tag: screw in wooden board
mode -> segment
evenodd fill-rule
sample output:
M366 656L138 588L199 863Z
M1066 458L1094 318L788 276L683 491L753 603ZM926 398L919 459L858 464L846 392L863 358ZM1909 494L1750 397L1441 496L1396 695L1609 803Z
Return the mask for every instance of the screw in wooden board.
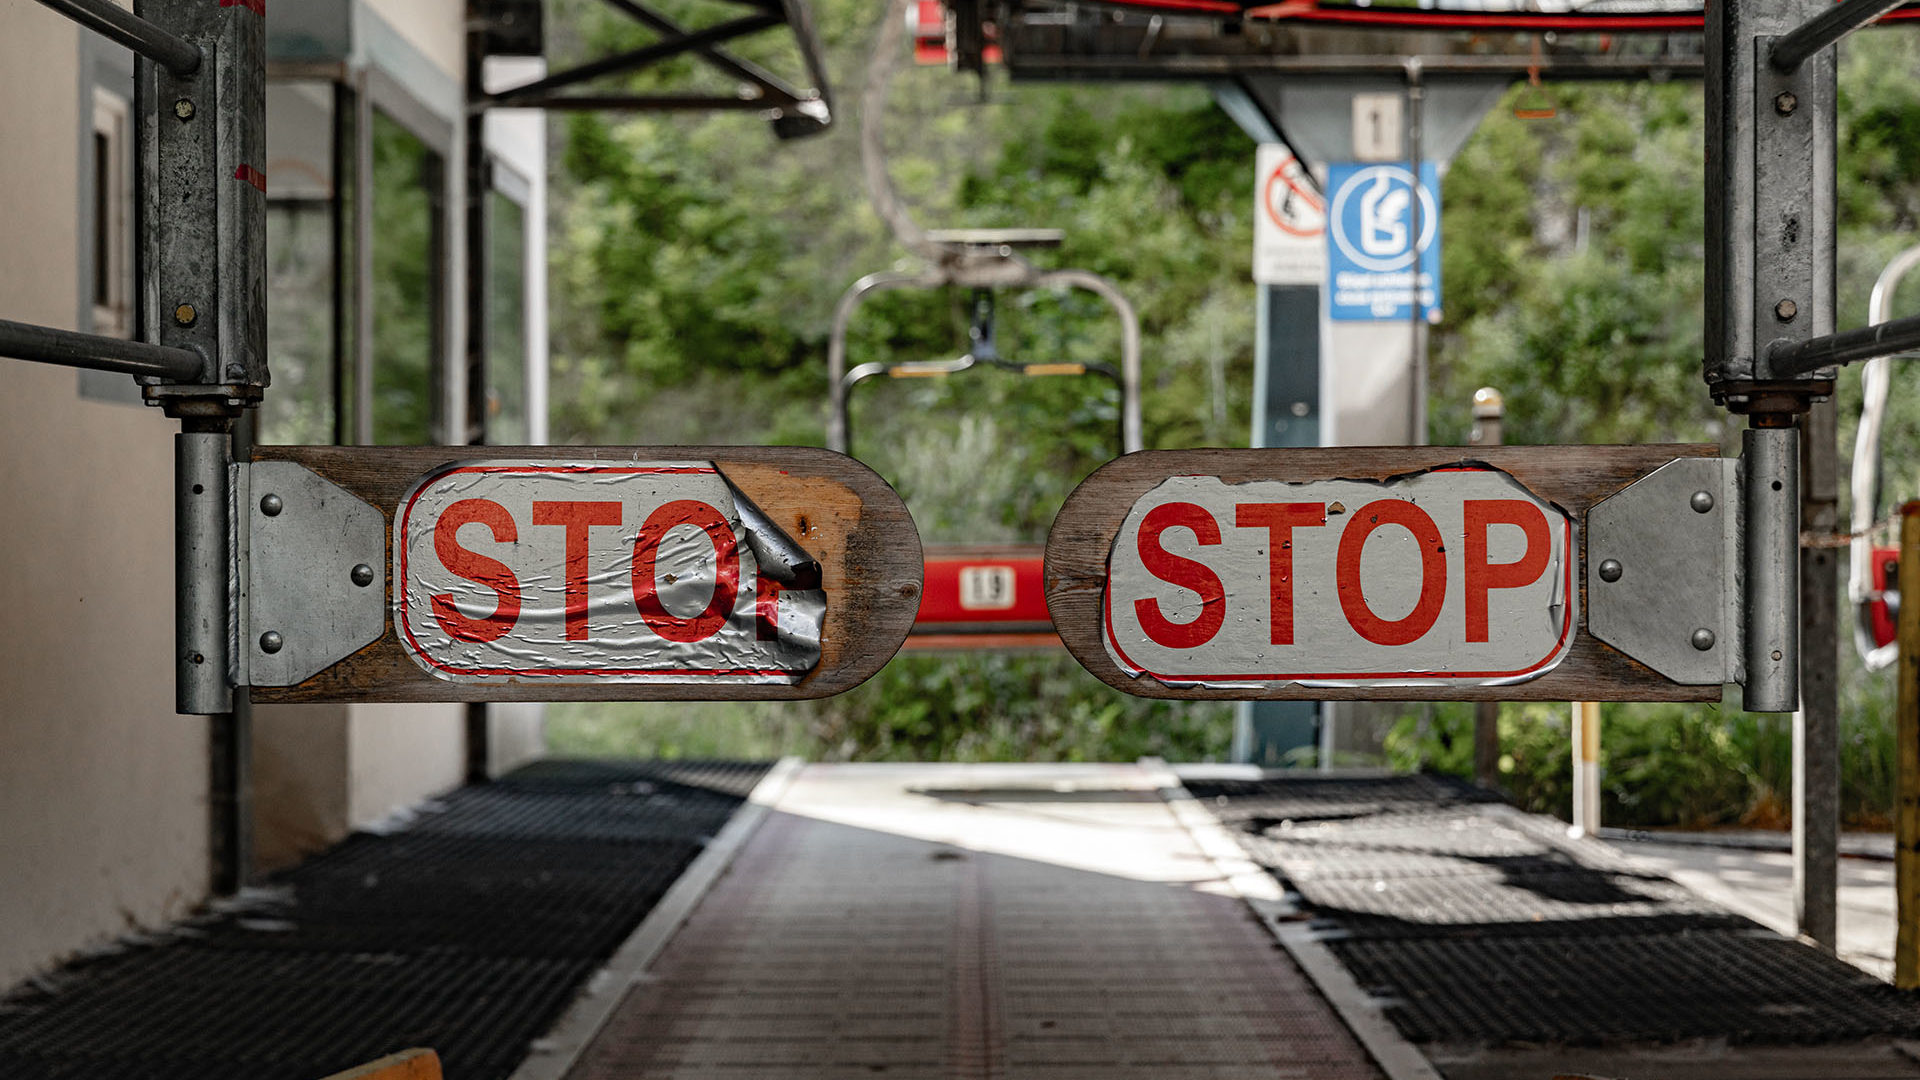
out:
M284 509L283 500L276 494L269 493L260 499L260 510L266 516L271 517L278 516Z
M284 640L281 634L276 631L269 630L263 633L258 641L262 651L268 654L278 653L284 647Z
M176 323L182 326L190 326L197 320L197 311L193 305L184 303L177 306L173 313Z

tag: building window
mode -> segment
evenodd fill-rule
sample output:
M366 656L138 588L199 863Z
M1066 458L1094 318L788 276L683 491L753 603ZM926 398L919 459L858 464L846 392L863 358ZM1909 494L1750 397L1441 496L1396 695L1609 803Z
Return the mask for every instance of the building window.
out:
M419 137L378 109L373 118L372 224L373 366L372 434L375 445L434 443L443 379L445 292L444 162Z
M92 244L92 272L91 295L94 333L119 337L132 337L132 217L128 118L129 108L126 98L103 88L95 88L93 101L92 163L93 167Z
M487 252L487 283L486 442L494 444L520 445L528 442L527 212L522 203L497 189L488 193ZM504 171L496 164L496 177Z
M269 369L272 381L259 409L257 441L272 444L323 444L337 441L339 434L336 385L340 366L337 234L339 221L336 87L327 81L273 81L268 88L267 300Z

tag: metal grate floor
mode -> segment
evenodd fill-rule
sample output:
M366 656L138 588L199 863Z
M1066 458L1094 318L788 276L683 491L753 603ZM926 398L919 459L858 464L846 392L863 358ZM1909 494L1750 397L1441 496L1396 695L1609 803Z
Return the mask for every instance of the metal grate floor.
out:
M1895 990L1850 965L1767 930L1635 865L1599 843L1568 840L1562 823L1490 804L1489 795L1452 780L1424 776L1375 779L1311 778L1226 782L1191 780L1186 786L1232 827L1249 854L1292 890L1329 947L1411 1041L1431 1043L1603 1045L1719 1038L1735 1045L1817 1044L1920 1036L1920 997Z
M412 1045L433 1046L458 1080L503 1080L581 986L639 922L766 771L762 764L541 761L488 785L453 792L404 830L390 835L359 834L267 883L232 910L182 925L166 941L71 965L0 1003L0 1076L10 1080L201 1080L219 1075L262 1080L310 1080Z

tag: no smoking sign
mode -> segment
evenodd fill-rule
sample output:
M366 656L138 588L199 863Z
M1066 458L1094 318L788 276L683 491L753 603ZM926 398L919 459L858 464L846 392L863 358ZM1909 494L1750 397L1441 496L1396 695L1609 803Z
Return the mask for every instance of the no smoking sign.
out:
M1256 195L1253 276L1258 284L1320 284L1325 275L1325 203L1304 165L1282 144L1263 144L1256 156Z

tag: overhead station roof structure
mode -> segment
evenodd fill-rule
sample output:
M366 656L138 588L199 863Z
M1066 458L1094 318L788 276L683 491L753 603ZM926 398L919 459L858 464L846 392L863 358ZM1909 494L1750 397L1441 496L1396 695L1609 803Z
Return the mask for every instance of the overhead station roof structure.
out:
M1699 0L1597 0L1587 3L1547 0L1021 0L948 0L946 56L958 69L981 72L989 64L1002 64L1012 77L1023 79L1149 79L1216 78L1256 74L1384 74L1400 70L1407 57L1419 57L1429 73L1543 75L1558 79L1699 77L1704 10ZM1920 5L1909 4L1885 17L1892 20L1920 18Z

